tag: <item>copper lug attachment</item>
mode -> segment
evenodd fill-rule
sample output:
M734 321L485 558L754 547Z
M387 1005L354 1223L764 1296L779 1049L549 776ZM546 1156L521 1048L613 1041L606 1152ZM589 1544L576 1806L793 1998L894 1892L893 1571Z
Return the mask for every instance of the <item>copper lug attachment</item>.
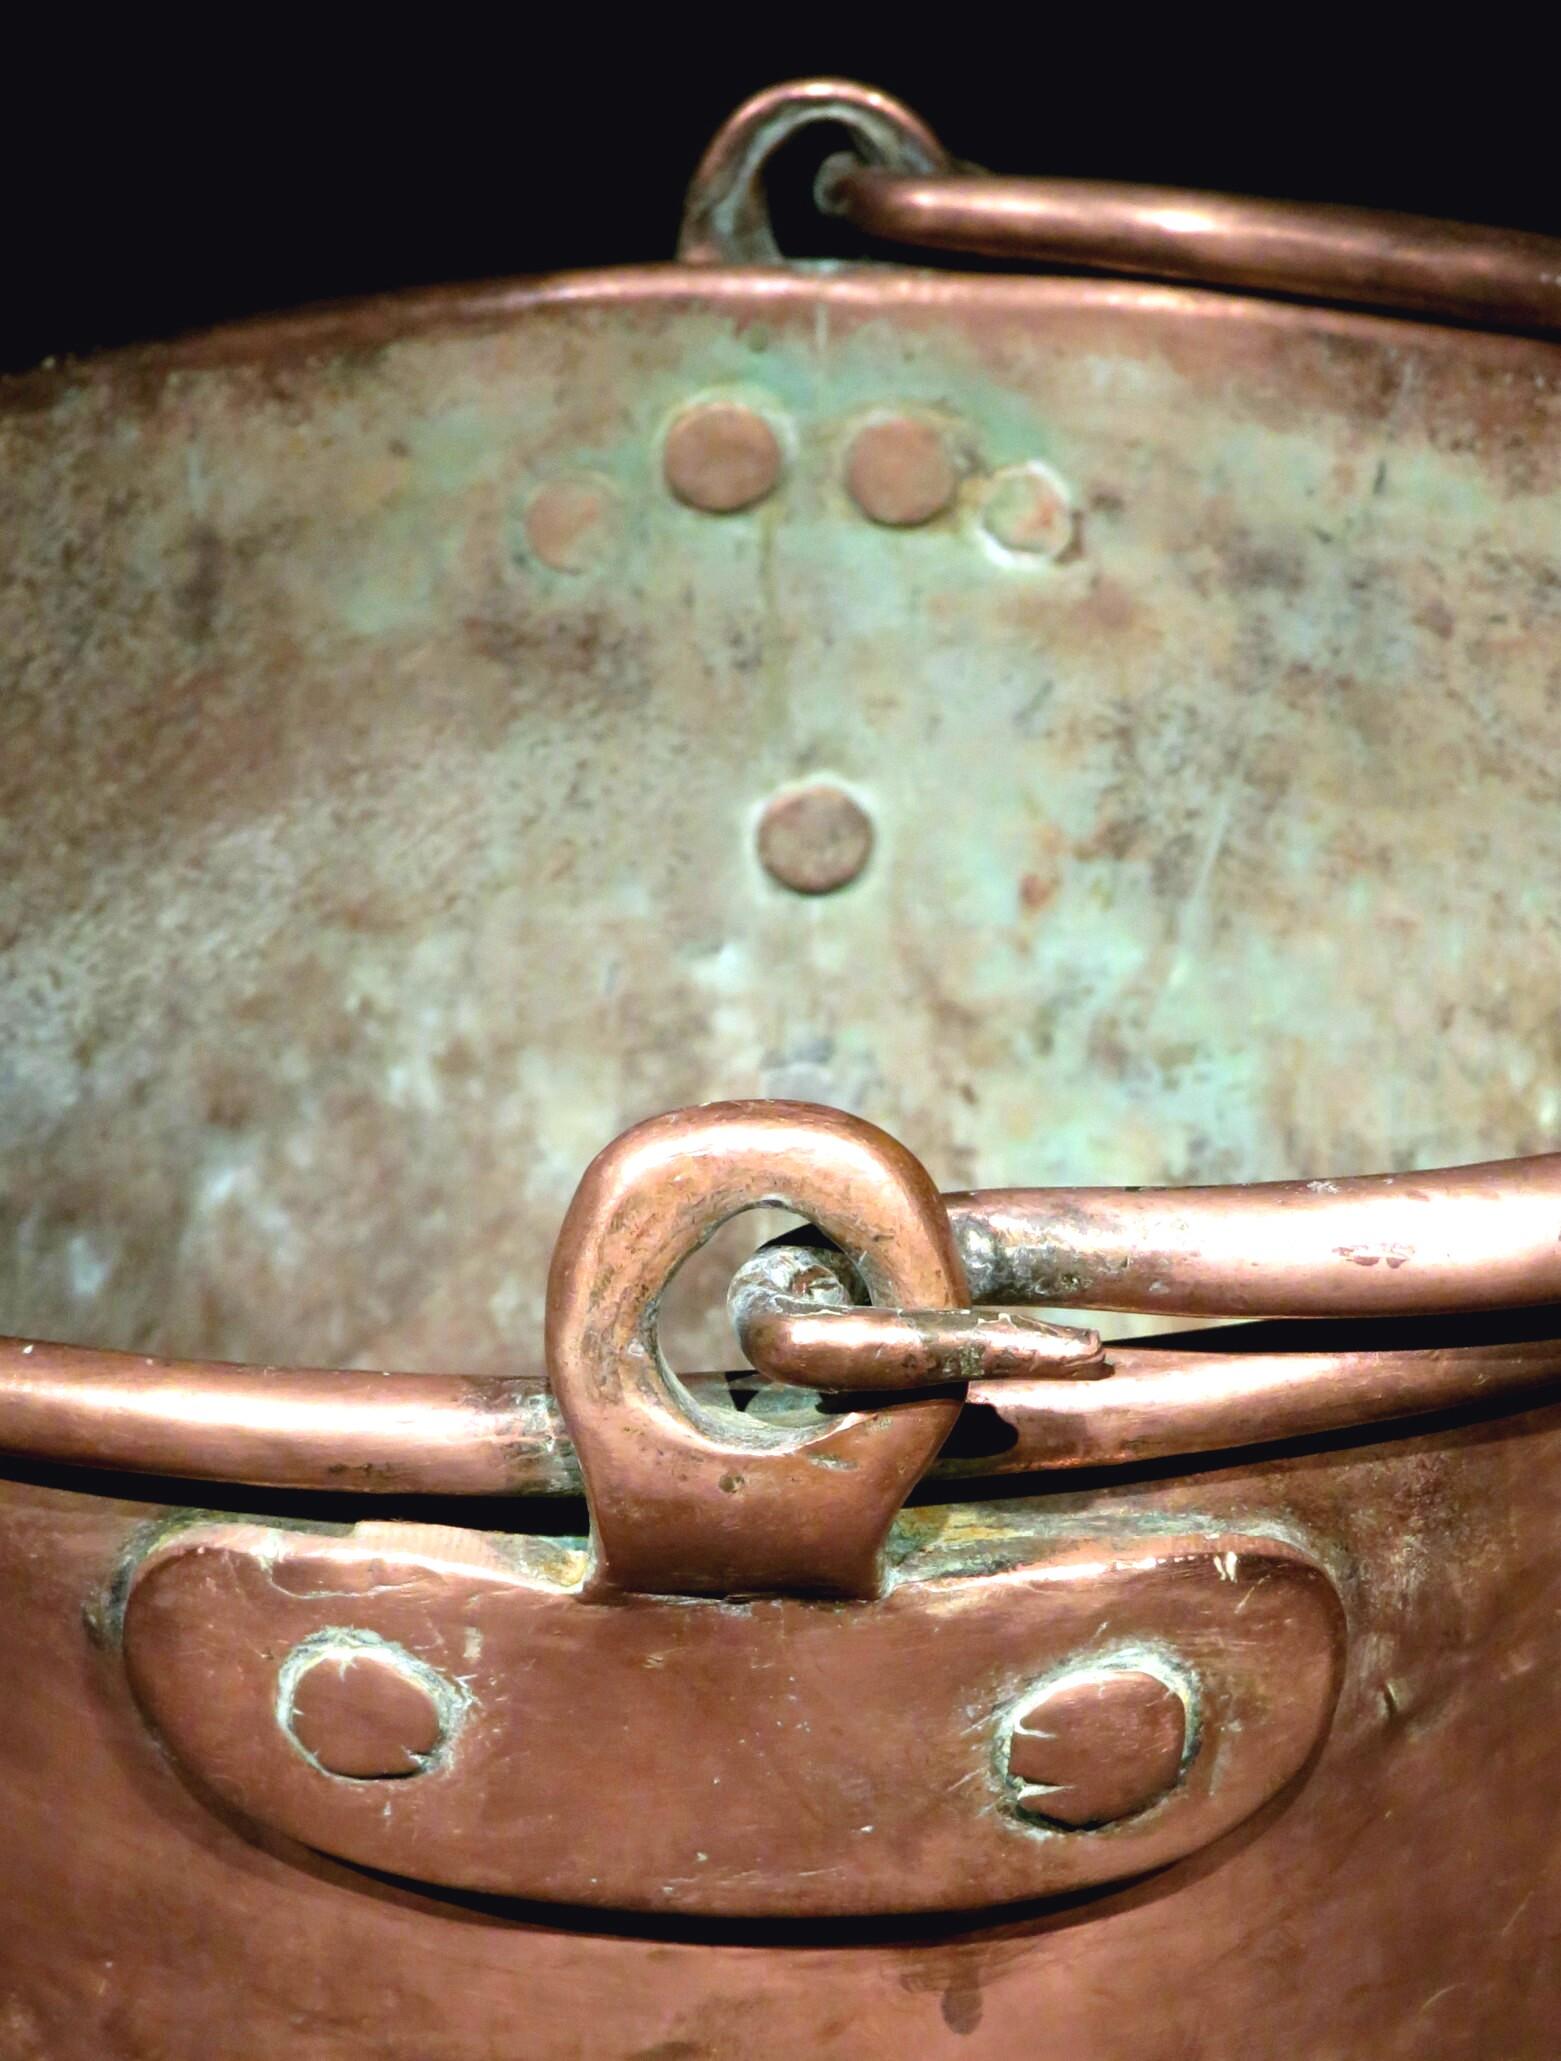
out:
M779 1244L761 1250L735 1272L727 1302L740 1342L759 1372L774 1382L835 1393L916 1390L978 1380L1071 1377L1093 1379L1110 1373L1097 1331L1058 1326L1023 1312L974 1308L955 1310L899 1310L860 1306L845 1257L824 1249Z

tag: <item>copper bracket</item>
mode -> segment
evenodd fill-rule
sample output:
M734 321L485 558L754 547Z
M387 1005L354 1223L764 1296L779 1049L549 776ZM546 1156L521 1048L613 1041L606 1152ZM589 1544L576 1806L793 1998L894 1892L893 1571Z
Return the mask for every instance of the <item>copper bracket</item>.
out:
M918 1161L870 1124L796 1104L732 1104L652 1119L609 1146L586 1174L561 1232L549 1287L548 1360L583 1469L593 1523L589 1542L375 1524L338 1534L201 1524L156 1544L132 1574L123 1622L127 1674L145 1714L200 1785L257 1822L342 1858L449 1887L613 1908L756 1916L955 1908L1075 1890L1182 1857L1249 1816L1301 1768L1326 1731L1340 1682L1343 1618L1330 1576L1298 1539L1124 1530L1075 1537L1022 1509L899 1512L960 1411L960 1390L943 1386L783 1430L696 1399L666 1364L655 1336L657 1297L686 1254L739 1209L778 1201L817 1222L876 1301L949 1317L951 1336L979 1336L945 1209ZM1089 1361L1096 1342L1042 1327L1044 1350ZM897 1349L867 1328L868 1353Z
M950 1521L927 1528L880 1600L623 1598L603 1607L582 1601L583 1556L546 1541L366 1524L346 1538L241 1525L197 1526L158 1548L138 1570L125 1619L125 1662L142 1707L180 1763L225 1805L314 1849L434 1884L568 1904L717 1915L811 1915L969 1908L1077 1889L1162 1865L1205 1845L1253 1813L1301 1769L1326 1730L1338 1688L1343 1626L1332 1582L1303 1549L1282 1539L1221 1534L1057 1539L1021 1524ZM1060 1691L1096 1701L1056 1778L1015 1751L1038 1744L1023 1715ZM301 1670L345 1653L351 1707L301 1737L291 1706ZM1164 1684L1183 1714L1169 1759L1103 1691ZM409 1660L423 1676L432 1730L401 1754ZM384 1752L377 1778L333 1769L374 1745ZM1087 1795L1103 1778L1127 1788L1096 1804ZM380 1714L388 1679L398 1703Z

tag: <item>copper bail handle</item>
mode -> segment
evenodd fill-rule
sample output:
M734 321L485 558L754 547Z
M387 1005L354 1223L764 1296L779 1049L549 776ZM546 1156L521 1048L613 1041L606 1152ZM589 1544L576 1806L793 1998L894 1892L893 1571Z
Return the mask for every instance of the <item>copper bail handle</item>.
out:
M883 244L984 257L1019 266L1044 266L1319 300L1359 310L1402 313L1524 333L1561 334L1561 238L1332 204L1248 198L1119 182L992 175L955 161L922 119L894 97L856 82L825 78L796 81L761 93L739 108L713 139L691 182L678 252L685 263L742 265L779 263L763 189L763 168L777 147L800 128L826 122L848 130L853 152L830 158L817 182L819 205Z
M668 1148L654 1175L677 1211L694 1191L679 1181L709 1181L708 1204L685 1211L687 1245L697 1244L724 1208L704 1155L739 1133L755 1147L726 1212L764 1198L769 1150L813 1139L854 1137L888 1184L857 1189L921 1224L932 1264L880 1276L882 1308L823 1307L796 1294L819 1269L816 1249L776 1246L737 1274L732 1308L756 1359L773 1378L816 1389L901 1391L865 1419L905 1442L906 1474L863 1521L868 1535L928 1459L938 1474L1007 1473L1137 1463L1543 1396L1561 1379L1561 1341L1549 1306L1561 1302L1561 1154L1418 1173L1187 1189L994 1189L933 1199L915 1161L881 1132L835 1112L750 1102L659 1119L615 1144L587 1177L587 1193ZM0 1451L41 1462L309 1491L495 1497L576 1492L592 1387L576 1378L565 1414L533 1363L496 1376L234 1365L0 1338ZM736 1422L722 1376L662 1377L646 1345L659 1280L639 1286L642 1329L627 1336L661 1414L640 1427L653 1440L668 1417L717 1432L741 1464L719 1468L723 1537L752 1509L751 1464L781 1438L764 1430L763 1388ZM971 1302L1209 1316L1330 1318L1341 1322L1280 1340L1228 1329L1199 1342L1109 1344L1025 1317L1001 1322ZM645 1260L577 1198L554 1270L555 1316L591 1301L578 1234L584 1225L608 1286ZM972 1420L1001 1427L1000 1443L938 1451L959 1389L907 1397L921 1383L969 1378ZM814 1443L799 1478L815 1489L837 1452ZM1413 1332L1371 1337L1353 1319L1413 1320ZM829 1558L804 1541L795 1548L827 1580ZM860 1546L854 1578L871 1580L871 1550ZM658 1261L669 1275L683 1251L667 1249ZM633 1231L644 1195L622 1222ZM702 1147L680 1168L679 1148Z
M851 1411L823 1420L820 1430L786 1431L698 1403L666 1364L656 1338L657 1301L678 1265L722 1224L749 1207L772 1203L808 1217L849 1256L874 1303L922 1310L958 1308L966 1302L964 1272L940 1196L918 1161L884 1131L839 1111L788 1102L733 1102L656 1117L623 1134L587 1169L558 1237L549 1279L546 1344L549 1379L580 1460L592 1517L594 1590L699 1594L786 1590L862 1596L877 1593L881 1544L907 1493L927 1469L960 1415L963 1385L942 1388L882 1411Z

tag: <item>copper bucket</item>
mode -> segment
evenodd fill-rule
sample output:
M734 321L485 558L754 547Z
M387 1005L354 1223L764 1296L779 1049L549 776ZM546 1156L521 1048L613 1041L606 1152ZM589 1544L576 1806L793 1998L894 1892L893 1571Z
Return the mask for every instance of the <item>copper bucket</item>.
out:
M1410 220L975 174L884 95L828 81L767 94L735 115L699 168L676 264L417 295L274 319L3 385L0 989L0 1613L13 1663L0 1715L0 2061L549 2061L549 2057L1532 2057L1556 2055L1561 1321L1560 1046L1557 1038L1555 717L1561 698L1561 245ZM820 190L876 253L848 266L783 260L762 206L766 156L810 120L850 131Z

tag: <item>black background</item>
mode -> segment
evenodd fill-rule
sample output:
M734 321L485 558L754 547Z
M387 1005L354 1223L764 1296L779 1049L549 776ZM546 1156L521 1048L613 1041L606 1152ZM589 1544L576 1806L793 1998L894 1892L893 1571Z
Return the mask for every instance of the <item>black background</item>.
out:
M956 154L995 169L1125 178L1399 208L1561 232L1555 35L1539 14L1155 16L947 11L936 19L845 10L826 29L801 12L776 25L755 9L722 13L445 14L334 16L328 37L316 17L240 13L132 36L82 24L37 53L11 48L0 137L5 223L0 366L178 332L232 316L408 285L670 256L683 187L708 136L747 93L786 78L823 70L864 79L907 98ZM837 251L841 231L810 216L808 166L827 146L818 137L777 168L775 198L785 246L801 254Z

